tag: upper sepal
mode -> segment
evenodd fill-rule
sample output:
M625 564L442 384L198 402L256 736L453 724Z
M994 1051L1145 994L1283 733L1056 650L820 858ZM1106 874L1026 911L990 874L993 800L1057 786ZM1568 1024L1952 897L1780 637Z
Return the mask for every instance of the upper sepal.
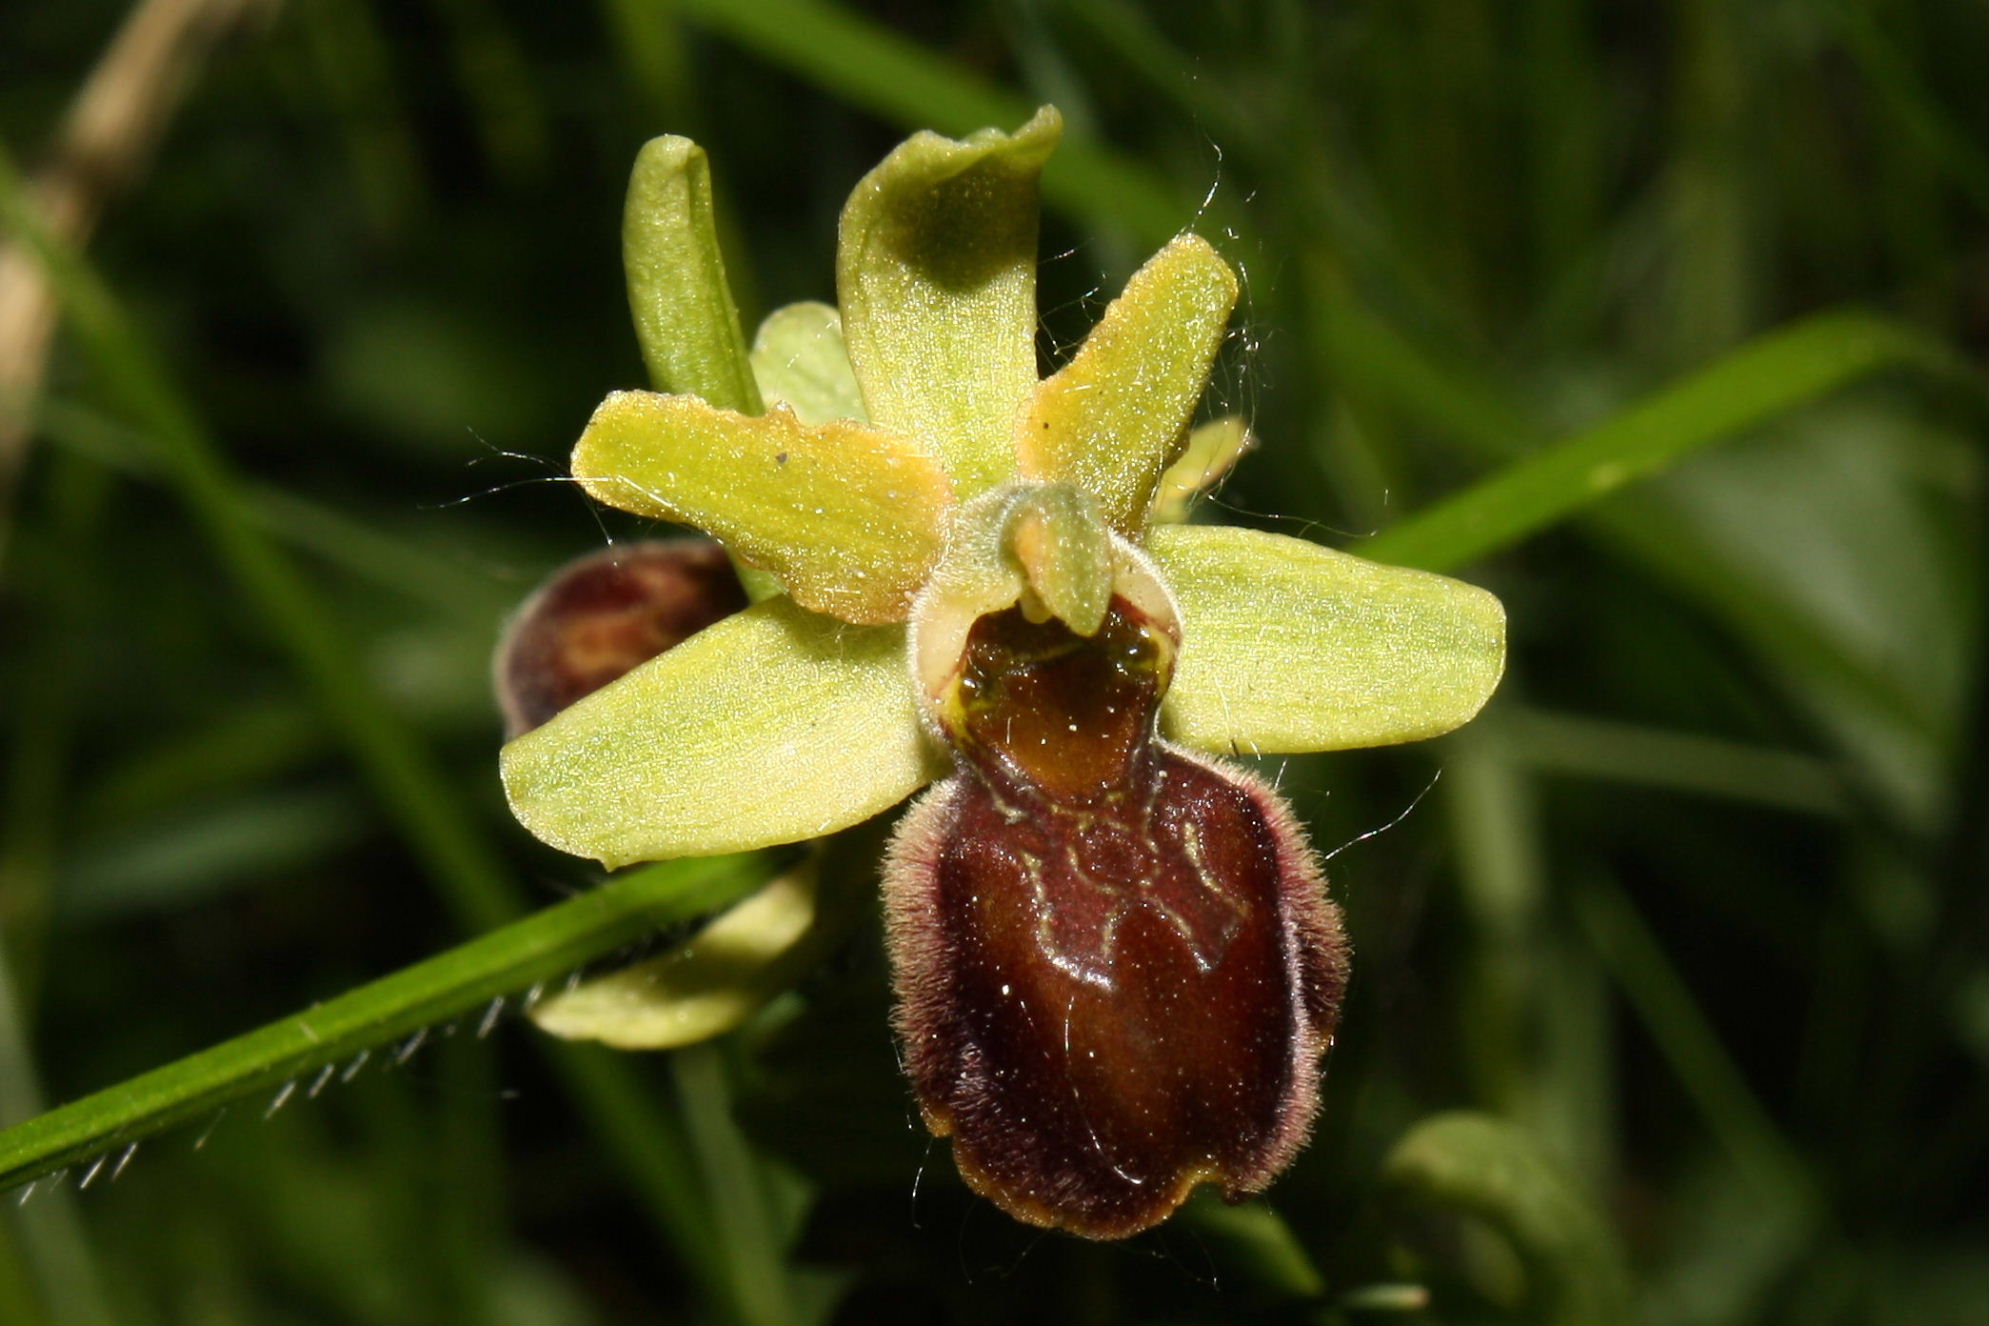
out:
M963 500L1005 480L1013 473L1015 420L1036 383L1035 282L1040 170L1061 135L1061 116L1047 106L1012 135L986 129L957 142L926 131L904 142L858 184L842 213L836 278L848 351L870 418L884 428L934 442Z

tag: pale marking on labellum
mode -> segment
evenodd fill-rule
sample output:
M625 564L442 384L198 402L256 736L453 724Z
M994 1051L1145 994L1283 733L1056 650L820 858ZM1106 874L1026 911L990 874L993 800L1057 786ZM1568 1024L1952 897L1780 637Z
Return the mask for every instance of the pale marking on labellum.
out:
M1032 853L1020 852L1020 856L1029 879L1036 908L1036 935L1039 948L1054 966L1077 979L1107 991L1116 988L1108 969L1115 945L1119 914L1116 910L1107 920L1100 942L1100 957L1106 969L1067 954L1056 936L1052 922L1054 910L1044 878L1042 861ZM1078 878L1092 887L1109 894L1113 890L1079 873Z
M1196 957L1204 972L1212 970L1215 962L1249 917L1251 909L1247 900L1237 897L1233 890L1222 884L1207 864L1203 851L1199 826L1190 821L1182 825L1183 846L1198 882L1232 914L1232 923L1226 928L1214 959L1204 964L1197 948Z

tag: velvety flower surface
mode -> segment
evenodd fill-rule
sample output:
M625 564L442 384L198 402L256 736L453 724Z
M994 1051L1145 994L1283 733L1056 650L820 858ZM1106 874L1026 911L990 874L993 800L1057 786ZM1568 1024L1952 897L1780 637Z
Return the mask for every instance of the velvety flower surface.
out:
M1274 793L1213 755L1345 748L1430 737L1470 719L1503 669L1503 612L1490 594L1439 576L1383 566L1274 534L1174 523L1247 441L1234 420L1190 428L1237 295L1235 274L1206 241L1184 234L1141 267L1070 362L1039 382L1033 334L1037 177L1061 127L1048 108L1014 134L916 135L858 184L841 219L836 308L804 304L775 313L747 352L705 227L702 161L682 140L658 140L639 163L629 212L630 288L652 375L671 392L616 392L600 406L574 452L574 476L605 503L705 529L776 591L592 693L504 749L504 783L520 821L551 844L610 864L800 841L859 822L946 774L905 820L889 857L886 889L905 1058L928 1126L950 1137L967 1181L1020 1220L1114 1238L1157 1224L1204 1180L1237 1197L1265 1186L1304 1139L1346 972L1346 947L1314 856Z

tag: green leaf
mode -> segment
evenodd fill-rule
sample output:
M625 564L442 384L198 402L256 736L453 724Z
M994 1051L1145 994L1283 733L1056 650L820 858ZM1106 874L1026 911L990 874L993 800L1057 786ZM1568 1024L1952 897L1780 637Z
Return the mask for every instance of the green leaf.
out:
M872 624L902 620L940 551L952 491L937 462L915 443L842 419L810 427L784 409L755 417L714 408L696 397L614 392L597 408L572 456L573 476L598 500L638 514L696 525L720 540L734 556L777 577L799 604L849 621Z
M1163 471L1180 453L1238 293L1237 279L1227 263L1200 236L1182 235L1171 242L1137 271L1067 366L1038 385L1015 443L1021 471L1026 478L1079 485L1098 498L1108 522L1122 535L1135 539L1143 528Z
M1182 624L1182 650L1162 715L1169 734L1188 745L1214 751L1261 753L1333 750L1412 741L1447 732L1472 718L1490 696L1504 669L1504 611L1497 598L1482 589L1430 573L1387 566L1287 537L1229 527L1161 526L1151 531L1148 549L1177 598Z
M1278 1213L1261 1199L1238 1203L1222 1200L1214 1187L1206 1186L1198 1190L1178 1215L1183 1224L1209 1246L1209 1253L1218 1268L1236 1267L1247 1272L1248 1283L1269 1287L1290 1299L1317 1299L1325 1293L1326 1283L1302 1240Z
M957 142L926 131L907 140L858 183L842 214L838 259L838 290L849 354L871 419L885 429L922 439L939 452L962 499L1005 481L1013 473L1015 421L1037 380L1034 341L1039 174L1061 131L1061 116L1047 106L1012 136L986 129Z
M751 364L763 396L769 405L787 405L804 423L818 424L840 419L867 422L868 418L845 345L840 312L832 306L815 301L787 305L768 316L757 331L751 353Z
M1939 368L1947 358L1920 337L1867 314L1841 312L1817 316L1759 337L1708 367L1648 397L1596 427L1533 454L1381 534L1363 547L1363 555L1399 564L1448 569L1513 544L1628 485L1651 476L1698 449L1724 439L1888 365L1918 361Z
M591 979L536 1006L530 1016L544 1030L566 1039L592 1039L623 1050L664 1050L700 1042L736 1029L790 983L821 947L818 903L821 884L819 865L812 861L775 879L704 926L693 938L661 955Z
M652 386L663 391L698 395L717 406L755 415L763 408L725 272L713 217L709 167L703 150L685 137L665 136L648 141L639 153L630 181L623 219L623 255L632 316Z
M1424 1119L1399 1141L1384 1166L1384 1183L1417 1204L1452 1210L1482 1219L1509 1240L1527 1275L1527 1296L1518 1319L1558 1326L1582 1326L1631 1320L1629 1283L1621 1251L1603 1215L1584 1199L1526 1133L1509 1123L1486 1115L1457 1111Z
M922 731L905 670L905 636L902 627L846 627L782 598L771 599L725 619L579 702L503 749L501 772L514 814L531 832L557 848L616 866L638 861L723 852L819 837L889 808L939 772Z

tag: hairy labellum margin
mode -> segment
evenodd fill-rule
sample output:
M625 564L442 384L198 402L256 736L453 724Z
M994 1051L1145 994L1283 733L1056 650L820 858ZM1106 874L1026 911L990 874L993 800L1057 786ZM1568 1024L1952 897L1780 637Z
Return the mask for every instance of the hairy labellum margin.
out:
M888 856L885 883L900 1035L927 1127L953 1140L956 1163L967 1183L1017 1219L1094 1238L1122 1238L1161 1223L1203 1182L1215 1182L1232 1201L1263 1189L1298 1151L1316 1110L1318 1063L1330 1043L1347 974L1347 947L1315 857L1282 800L1251 775L1161 742L1155 728L1176 645L1170 627L1116 595L1100 630L1089 638L1013 607L977 619L938 717L957 767L905 816Z

